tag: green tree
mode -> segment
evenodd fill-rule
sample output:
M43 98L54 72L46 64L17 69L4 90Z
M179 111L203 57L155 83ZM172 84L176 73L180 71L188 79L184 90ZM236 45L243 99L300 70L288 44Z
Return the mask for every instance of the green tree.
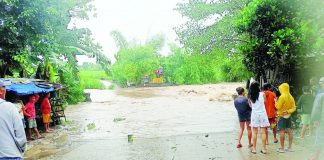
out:
M117 61L112 65L111 69L112 79L121 85L125 85L129 82L134 82L138 85L140 84L144 75L148 75L153 78L154 74L154 71L158 69L160 64L160 56L158 52L164 44L164 35L157 35L148 40L146 43L141 45L129 43L119 31L112 31L112 35L115 39L116 43L119 48L119 50L115 57Z
M239 52L244 56L243 61L247 68L255 74L257 78L261 78L267 81L268 75L271 74L273 79L279 82L287 81L288 83L291 79L291 75L296 65L304 59L306 55L312 54L312 45L315 41L311 38L310 25L311 23L306 22L302 15L303 12L304 0L253 0L241 11L241 15L236 24L238 33L240 34L240 38L246 40L241 42L239 48Z
M180 42L189 53L210 53L213 49L218 48L225 49L228 51L232 51L235 46L240 40L237 36L237 34L235 31L235 19L245 5L247 4L248 0L221 0L217 1L197 0L189 0L188 2L178 3L176 9L181 15L187 19L186 23L176 28L175 30L179 38Z
M91 32L87 29L78 29L74 27L68 27L72 19L87 19L89 13L95 8L89 3L93 0L35 0L4 0L0 2L0 32L1 36L0 43L0 77L13 76L13 72L18 72L20 77L25 76L29 77L35 74L37 66L44 66L43 70L47 70L52 67L51 72L57 72L68 74L72 78L60 78L59 81L67 85L69 89L69 94L74 95L74 91L78 91L78 96L84 93L78 86L79 81L76 55L80 54L87 55L91 57L96 57L99 63L103 66L107 73L110 62L102 53L101 46L93 42L91 36ZM52 81L56 80L52 76Z

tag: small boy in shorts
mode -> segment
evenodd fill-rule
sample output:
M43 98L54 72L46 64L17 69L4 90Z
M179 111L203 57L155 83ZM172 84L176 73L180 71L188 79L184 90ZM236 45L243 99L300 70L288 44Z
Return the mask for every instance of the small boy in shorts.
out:
M36 117L35 107L36 99L37 98L33 95L29 97L29 101L27 102L23 111L24 115L27 117L28 129L28 134L29 132L27 139L32 140L32 134L31 130L33 129L36 134L37 138L37 139L41 138L41 134L40 136L39 132L37 128Z
M44 126L45 128L45 132L48 133L52 131L52 130L49 126L51 118L50 114L51 110L51 106L49 100L50 96L49 92L48 94L46 94L41 104L41 108L43 119Z
M303 94L299 99L297 103L297 105L301 110L301 124L303 125L301 129L300 136L299 138L302 139L304 139L306 129L309 128L309 133L311 133L311 125L310 127L311 121L311 115L313 107L314 99L315 101L315 97L312 93L311 95L311 88L307 86L305 86L301 89L303 90Z

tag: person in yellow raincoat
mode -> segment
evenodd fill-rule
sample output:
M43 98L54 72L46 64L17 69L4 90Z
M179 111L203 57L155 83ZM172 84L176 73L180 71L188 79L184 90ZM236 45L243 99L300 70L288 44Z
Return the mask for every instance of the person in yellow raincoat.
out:
M289 84L285 83L284 83L279 86L279 88L280 96L275 106L277 108L277 112L279 120L278 123L278 128L280 131L280 147L277 151L280 153L284 153L286 151L284 147L285 136L286 130L288 134L288 142L289 142L287 151L292 151L292 146L293 134L291 126L292 122L291 121L291 116L296 110L296 106L295 101L293 97L290 93L290 89Z

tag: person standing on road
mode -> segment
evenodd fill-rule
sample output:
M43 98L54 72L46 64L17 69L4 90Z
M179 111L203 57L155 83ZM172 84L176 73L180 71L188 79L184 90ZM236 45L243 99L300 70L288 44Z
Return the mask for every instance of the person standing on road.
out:
M278 143L277 135L276 114L275 102L276 100L276 94L271 90L272 86L270 83L267 83L263 85L263 91L265 95L266 98L265 102L265 106L268 118L270 125L271 130L272 128L274 139L274 143ZM266 144L269 144L268 137L268 129L266 129Z
M278 148L277 152L282 153L286 152L284 146L285 136L286 131L288 134L288 142L289 142L287 151L292 151L292 146L293 136L292 127L291 116L296 110L296 106L295 101L293 97L290 93L290 88L288 83L284 83L279 86L279 91L281 94L275 106L276 106L279 120L278 123L278 128L280 131L280 148Z
M6 85L4 81L0 80L0 160L18 160L22 159L24 151L25 151L27 142L25 133L23 125L17 109L16 108L14 104L5 101L6 90L5 85Z
M314 124L314 127L316 127L316 139L315 144L316 148L316 152L315 156L310 160L318 160L319 158L320 153L324 146L324 113L323 109L324 105L324 77L321 77L319 83L321 87L319 93L316 95L313 107L312 115L311 118Z
M310 124L311 124L311 117L312 109L315 97L314 96L311 92L311 88L307 86L305 86L301 89L303 90L303 95L299 98L297 103L297 107L300 108L301 112L301 124L303 125L301 129L300 136L299 138L302 139L304 139L305 133L307 126L309 129L309 136L311 133L312 128Z
M251 107L249 106L248 99L245 95L244 90L242 87L237 87L236 90L238 94L238 96L234 101L234 105L237 111L240 125L240 132L239 132L237 148L241 148L242 146L241 141L243 134L245 126L246 126L248 133L248 146L251 147L252 147L251 139L252 137L252 133L250 125L251 113Z
M265 154L267 153L266 144L266 130L270 125L267 115L265 107L265 96L263 92L261 92L259 83L255 81L256 82L251 83L249 90L249 103L252 109L251 119L251 123L250 125L253 129L253 147L251 151L252 153L256 154L256 148L258 132L258 131L260 127L262 138L262 148L261 153Z

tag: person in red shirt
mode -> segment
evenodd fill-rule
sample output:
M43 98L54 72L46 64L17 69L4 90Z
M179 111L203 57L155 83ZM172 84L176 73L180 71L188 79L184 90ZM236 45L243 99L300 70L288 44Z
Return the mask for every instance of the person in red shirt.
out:
M269 83L265 83L263 86L263 91L266 97L265 104L265 106L267 114L269 120L270 126L273 131L274 139L274 143L278 143L278 140L276 135L277 130L276 123L276 109L275 107L276 95L273 91L272 93L272 85ZM269 144L268 139L268 130L266 130L266 144Z
M49 126L51 118L50 114L51 112L51 106L49 101L50 95L49 93L45 95L44 99L43 99L41 104L41 108L43 119L44 126L46 131L46 133L48 133L52 131L53 131Z
M27 117L28 127L28 140L31 140L32 138L32 134L31 129L33 129L37 136L37 139L41 138L41 136L37 128L36 118L35 105L36 101L36 97L37 96L33 95L29 97L29 101L26 104L24 109L23 110L24 115Z

